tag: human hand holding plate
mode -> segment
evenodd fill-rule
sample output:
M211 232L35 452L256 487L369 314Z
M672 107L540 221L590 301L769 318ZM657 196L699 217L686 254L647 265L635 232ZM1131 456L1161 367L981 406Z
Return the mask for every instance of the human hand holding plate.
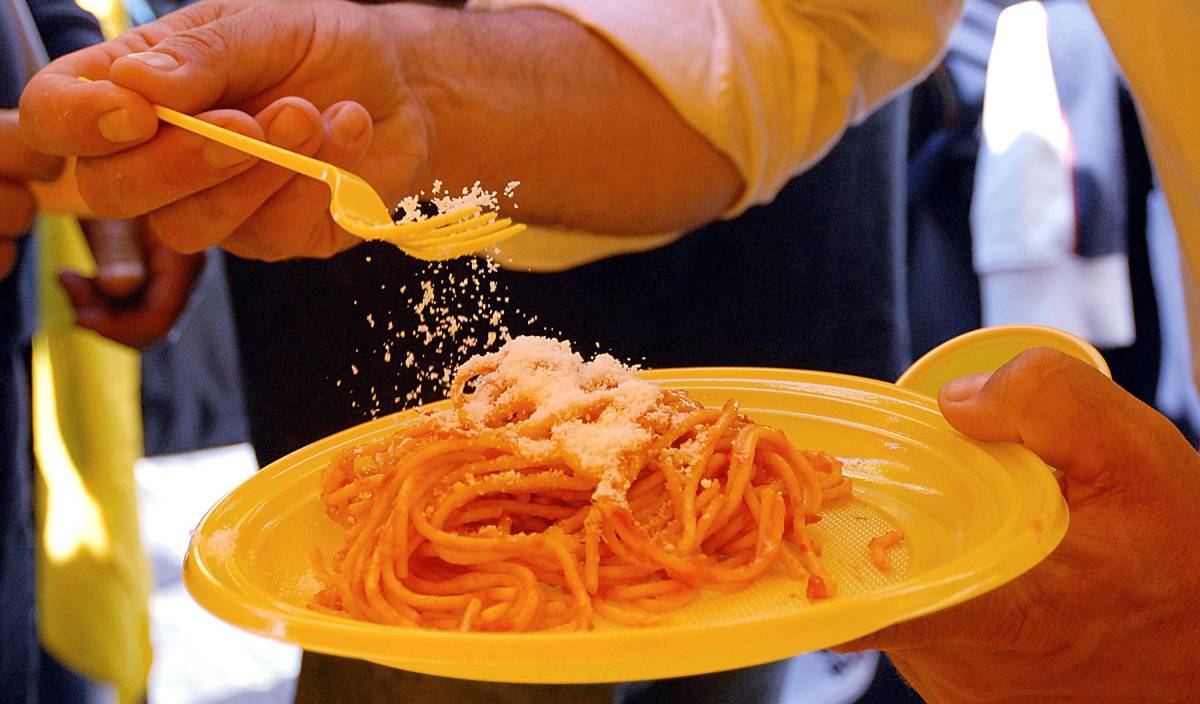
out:
M993 374L967 376L944 387L938 400L944 415L957 429L981 441L1022 443L1058 469L1071 514L1068 534L1050 557L1010 584L953 608L893 626L842 647L846 649L885 649L900 671L929 702L974 701L1196 701L1195 665L1200 659L1200 611L1194 604L1200 589L1200 570L1190 556L1195 554L1195 526L1200 517L1200 456L1168 420L1084 363L1057 352L1038 348L1025 352Z

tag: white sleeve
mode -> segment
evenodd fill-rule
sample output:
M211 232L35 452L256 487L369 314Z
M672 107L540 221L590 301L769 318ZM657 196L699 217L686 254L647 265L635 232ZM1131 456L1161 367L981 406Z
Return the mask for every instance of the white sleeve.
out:
M642 71L686 121L733 161L746 182L746 190L727 216L733 216L754 205L769 202L792 177L820 159L848 125L860 121L899 89L918 79L937 60L960 11L963 0L472 0L468 7L482 11L537 6L567 15L604 37Z

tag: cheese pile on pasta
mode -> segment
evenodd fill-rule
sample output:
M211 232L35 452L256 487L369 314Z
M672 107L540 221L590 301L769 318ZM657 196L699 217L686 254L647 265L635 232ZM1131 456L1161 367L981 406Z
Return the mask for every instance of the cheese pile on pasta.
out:
M492 631L542 630L570 623L581 630L591 628L595 615L625 625L653 625L697 597L702 589L730 591L745 587L780 562L804 581L810 600L834 596L834 586L818 560L820 548L805 526L817 520L823 503L851 492L836 458L795 449L781 431L752 422L731 399L721 408L704 408L683 393L649 382L607 354L586 363L566 342L520 336L496 352L470 359L459 370L451 388L451 407L428 413L388 438L342 451L324 471L322 497L330 517L344 527L345 545L327 563L319 553L313 557L322 588L312 606L376 622L429 628Z

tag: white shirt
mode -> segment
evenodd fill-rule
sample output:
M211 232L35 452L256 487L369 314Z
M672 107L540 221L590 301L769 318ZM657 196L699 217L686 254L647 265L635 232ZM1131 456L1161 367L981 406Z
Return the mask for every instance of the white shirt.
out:
M601 35L645 74L682 117L738 167L746 186L741 198L725 215L732 218L751 206L770 202L791 178L819 160L849 125L862 120L895 93L922 76L938 58L960 11L960 0L560 0L474 0L467 7L480 10L539 7L566 14ZM656 248L677 238L679 233L644 236L614 236L534 228L502 245L499 260L508 267L555 271L617 254Z

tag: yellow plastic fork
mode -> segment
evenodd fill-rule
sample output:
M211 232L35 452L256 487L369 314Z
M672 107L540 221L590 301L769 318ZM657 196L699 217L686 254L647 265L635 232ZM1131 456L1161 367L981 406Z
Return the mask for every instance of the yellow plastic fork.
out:
M473 253L526 229L523 224L515 224L508 218L499 219L495 212L479 214L479 206L462 208L417 222L398 224L393 222L390 209L366 181L352 173L322 161L269 144L156 104L153 109L161 120L271 163L325 183L331 191L329 211L335 223L350 233L365 240L383 240L394 244L411 256L425 260L443 260Z

